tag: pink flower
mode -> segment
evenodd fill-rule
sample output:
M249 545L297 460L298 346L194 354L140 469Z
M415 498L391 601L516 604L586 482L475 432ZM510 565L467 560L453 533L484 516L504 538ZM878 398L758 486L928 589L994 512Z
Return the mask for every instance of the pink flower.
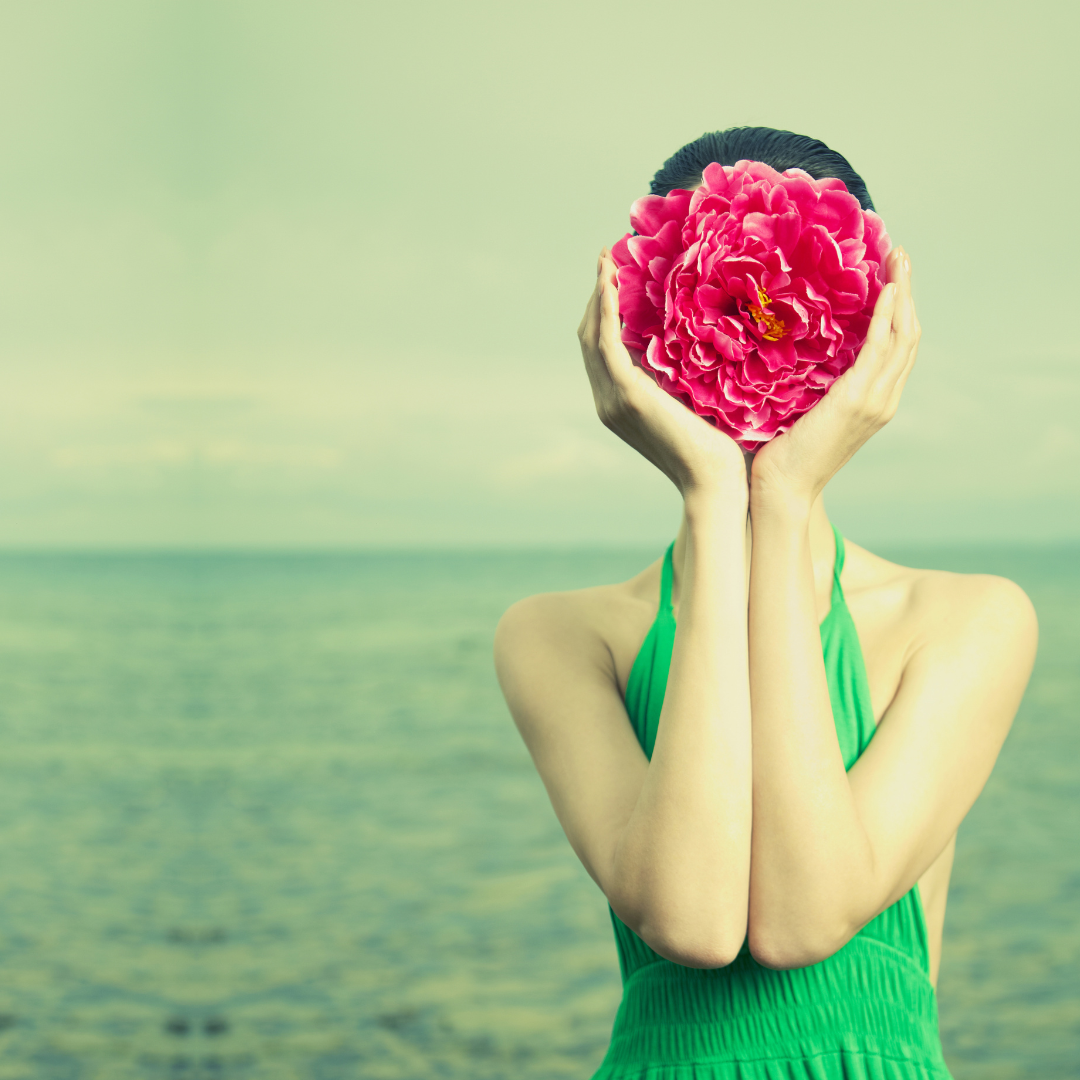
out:
M638 235L628 234L614 246L624 344L643 353L640 363L664 389L751 451L787 429L814 405L853 362L864 341L876 300L885 282L883 264L891 245L880 217L864 209L839 179L814 179L800 169L779 173L764 163L743 160L732 166L709 164L696 191L674 190L666 196L647 195L633 204L630 221Z

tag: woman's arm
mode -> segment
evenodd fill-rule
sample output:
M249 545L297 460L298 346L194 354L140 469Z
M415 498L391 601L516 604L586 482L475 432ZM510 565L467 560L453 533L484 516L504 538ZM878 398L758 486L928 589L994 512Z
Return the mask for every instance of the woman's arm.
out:
M899 690L867 750L847 775L836 736L822 656L809 543L810 510L825 483L868 437L892 417L914 358L919 333L910 296L910 267L899 250L890 259L891 280L877 306L868 341L857 362L819 406L757 455L751 483L752 551L749 642L753 716L754 789L749 934L754 957L771 967L806 966L832 954L867 922L910 889L946 845L986 781L1024 690L1034 657L1035 629L1031 606L1016 585L993 578L954 578L930 601L926 627L905 667Z
M746 936L751 832L751 745L746 610L745 504L701 493L686 499L686 545L680 585L679 616L667 686L653 752L635 808L614 850L612 883L615 896L642 938L666 944L666 954L690 966L720 967L734 959Z
M604 255L596 289L578 334L602 421L671 477L684 496L688 532L680 578L680 611L664 705L651 761L646 761L631 730L607 652L567 605L541 596L511 610L500 626L496 644L497 669L512 713L533 756L567 836L618 915L660 954L690 967L720 967L734 959L746 935L749 884L751 789L750 712L747 651L745 534L748 496L744 458L733 442L663 392L634 365L621 343L613 263Z

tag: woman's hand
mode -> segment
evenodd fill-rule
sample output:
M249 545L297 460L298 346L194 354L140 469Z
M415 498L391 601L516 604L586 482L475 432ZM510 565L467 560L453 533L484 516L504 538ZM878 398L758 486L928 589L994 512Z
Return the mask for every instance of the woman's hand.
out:
M606 247L599 256L596 286L578 330L578 335L599 418L605 425L667 475L686 498L693 493L718 490L746 495L747 479L744 455L737 443L661 389L648 374L636 365L622 342L615 265Z
M836 381L821 401L785 432L761 448L753 461L750 496L756 505L795 504L807 509L831 478L873 434L882 428L895 414L904 385L915 361L921 332L912 302L910 260L902 248L896 247L887 260L888 282L879 296L864 346L853 366Z

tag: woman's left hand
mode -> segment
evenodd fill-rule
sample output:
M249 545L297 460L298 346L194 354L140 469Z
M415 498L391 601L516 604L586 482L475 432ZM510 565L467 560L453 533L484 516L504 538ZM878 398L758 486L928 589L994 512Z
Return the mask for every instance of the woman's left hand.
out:
M912 302L910 260L902 248L896 247L886 260L888 281L877 301L865 343L852 367L839 377L822 400L785 432L758 450L752 466L750 495L752 504L770 504L773 500L808 508L830 479L874 433L881 429L895 414L905 382L915 362L921 331Z

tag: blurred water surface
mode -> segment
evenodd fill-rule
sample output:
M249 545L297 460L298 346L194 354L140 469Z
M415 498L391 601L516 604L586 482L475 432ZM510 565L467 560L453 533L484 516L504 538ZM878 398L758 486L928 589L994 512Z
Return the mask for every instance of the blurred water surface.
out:
M572 856L499 695L490 663L491 634L500 612L520 595L624 579L659 552L588 552L324 555L2 556L0 570L0 1080L234 1077L249 1080L585 1080L602 1057L620 991L605 901ZM950 900L939 994L946 1051L957 1080L1065 1079L1080 1076L1080 845L1076 844L1080 766L1080 549L955 549L882 552L909 564L1005 574L1024 585L1040 610L1042 645L1035 676L995 774L962 830Z

